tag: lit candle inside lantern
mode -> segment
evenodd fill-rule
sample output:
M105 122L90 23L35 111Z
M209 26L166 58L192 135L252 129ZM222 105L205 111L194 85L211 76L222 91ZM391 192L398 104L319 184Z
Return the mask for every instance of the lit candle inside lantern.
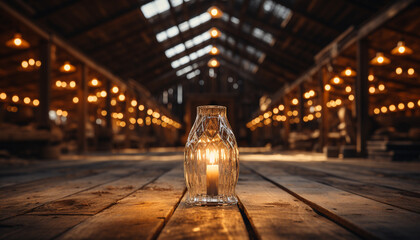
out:
M217 153L214 151L209 151L209 149L206 149L206 155L208 159L207 159L209 164L207 166L206 170L207 190L207 195L211 196L215 196L218 195L218 188L219 170L219 166L216 162Z

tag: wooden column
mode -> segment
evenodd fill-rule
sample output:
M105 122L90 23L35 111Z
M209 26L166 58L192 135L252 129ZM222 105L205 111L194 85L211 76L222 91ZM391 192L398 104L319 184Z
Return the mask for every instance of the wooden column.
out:
M106 118L105 116L106 122L106 127L109 132L112 133L112 113L111 98L112 100L111 92L112 84L110 80L106 80L106 93L107 93L105 101L105 109L107 113Z
M303 122L304 111L304 96L303 98L304 92L304 87L302 83L301 85L300 83L298 92L299 96L299 122L298 127L299 131L302 131L303 129L304 120Z
M320 143L321 151L323 151L323 147L327 145L328 143L328 134L329 130L328 125L328 110L326 104L328 101L329 96L329 92L324 89L327 79L327 74L325 68L321 68L319 72L318 71L319 89L319 93L320 103L322 108L321 113L321 121L319 126L320 128Z
M368 79L369 64L368 53L368 44L367 39L362 39L357 41L357 70L356 87L355 92L357 128L356 145L357 152L360 157L366 156L366 152L367 132L368 131L367 124L369 120L368 112L369 106Z
M50 125L49 114L51 99L51 64L52 66L51 49L52 45L50 41L46 40L42 42L41 46L40 59L42 63L40 70L39 98L40 104L38 108L38 127L42 129L50 129Z
M288 111L290 111L290 99L289 99L286 94L283 98L283 102L285 107L284 109L284 113L286 117L286 121L283 122L283 126L284 130L283 139L285 148L289 148L289 141L290 123L290 118L287 114Z
M80 153L82 153L86 152L87 148L86 133L86 124L88 116L88 111L87 98L88 94L87 75L87 68L85 64L81 64L80 67L79 87L78 90L79 105L78 112L79 110L78 134L78 149Z

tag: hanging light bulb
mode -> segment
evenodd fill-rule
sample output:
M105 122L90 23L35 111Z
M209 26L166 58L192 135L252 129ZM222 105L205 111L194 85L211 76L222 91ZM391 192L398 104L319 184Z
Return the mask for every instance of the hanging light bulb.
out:
M219 53L219 49L217 47L213 46L210 51L209 54L214 55L218 55Z
M376 56L369 62L373 65L385 65L390 63L391 62L389 58L385 57L382 52L377 52Z
M25 49L30 47L30 46L29 42L28 42L21 37L23 36L19 33L15 33L17 34L14 34L14 37L6 42L6 46L8 47L20 49Z
M396 55L408 55L413 53L412 49L411 49L406 46L404 41L399 41L394 49L391 50L391 54Z
M213 58L208 61L208 66L213 68L215 67L219 67L220 65L219 61L217 59Z
M60 67L59 71L60 69L60 72L72 72L76 71L76 67L73 65L69 63L71 62L67 61Z
M216 38L220 37L221 33L220 32L217 28L214 27L210 29L210 34L212 38Z
M335 84L339 84L343 81L342 80L339 76L336 75L334 78L333 77L331 81Z
M343 76L350 77L356 76L356 73L352 68L348 67L346 69L341 72L342 77Z
M214 6L212 6L212 7L208 9L208 13L210 14L212 18L218 18L222 17L223 13L220 9Z
M95 87L99 85L99 80L97 78L93 78L90 83L92 87L93 86Z

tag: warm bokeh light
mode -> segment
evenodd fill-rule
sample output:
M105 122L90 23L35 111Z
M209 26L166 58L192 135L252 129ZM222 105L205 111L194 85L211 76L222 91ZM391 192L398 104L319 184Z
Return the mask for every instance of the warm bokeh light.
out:
M115 85L112 89L113 94L114 93L118 93L119 92L119 88L116 86Z
M0 94L0 98L1 100L5 100L7 98L7 94L3 92L1 93Z
M107 111L106 110L102 110L101 113L102 116L106 116L107 115Z
M394 55L406 55L414 53L412 52L414 51L410 48L406 46L404 41L399 41L397 44L397 46L391 50L391 53Z
M22 68L27 68L29 64L28 63L27 61L22 61L21 64Z
M59 80L57 80L55 84L57 88L58 87L61 87L62 86L62 82Z
M145 109L144 105L139 105L138 109L141 111L143 111Z
M210 67L214 67L212 68L220 66L220 64L218 60L214 58L213 58L209 60L208 65Z
M327 84L324 86L324 88L326 91L330 91L331 89L331 85Z
M91 80L91 85L94 86L98 86L99 84L99 83L98 79L94 78Z
M39 102L40 103L38 99L34 99L32 102L33 105L35 106L39 106Z
M285 107L284 108L284 104L283 106L282 104L278 106L279 111L283 111Z
M382 106L381 108L381 112L384 113L385 113L389 110L388 109L386 106Z
M32 58L31 57L28 61L28 62L30 66L34 66L35 64L35 60Z
M79 102L79 98L77 97L73 97L72 101L74 102L72 103L78 103Z
M392 104L392 105L389 106L389 110L392 112L396 110L396 106Z
M354 99L354 94L353 96L352 94L348 96L348 99L351 101L355 100Z
M137 105L137 101L136 100L132 100L131 102L131 106L134 107L138 106Z
M407 105L407 107L411 109L414 108L415 105L414 102L408 102Z
M100 93L101 98L102 97L106 97L107 96L107 92L104 90L103 89Z
M407 72L409 75L413 75L415 71L414 68L409 68L407 71Z
M389 64L391 62L389 58L385 57L382 52L378 52L376 55L370 62L372 65L382 65Z
M335 84L340 84L342 80L341 79L340 77L336 76L332 79L332 82Z
M375 93L376 90L375 87L371 86L370 88L369 86L369 91L371 94Z
M212 55L216 55L219 54L219 49L215 46L213 46L210 51L209 53Z
M385 89L385 85L384 84L380 84L379 83L378 88L380 91L384 91Z
M404 103L399 103L398 106L399 111L400 110L404 110L405 106Z
M75 88L76 86L76 82L74 81L70 81L69 85L71 88Z
M345 91L348 93L350 93L352 90L351 86L346 86Z
M375 114L379 114L380 113L380 109L379 108L375 108L374 111Z
M213 27L213 28L210 29L210 35L212 38L216 38L220 37L221 34L219 30L218 29Z
M29 104L31 101L29 97L25 97L23 100L23 101L25 104Z
M401 75L403 71L401 67L397 67L395 70L396 74L400 75L400 73Z
M18 102L19 101L19 97L17 95L13 95L15 96L12 96L12 101L14 102Z
M112 106L115 106L117 103L116 99L112 99L110 103L111 103Z
M152 115L153 114L153 110L152 109L148 109L147 112L148 115Z
M220 9L214 6L212 6L212 7L208 9L208 13L210 14L212 18L218 18L222 17L223 13Z
M119 102L120 101L124 101L125 99L125 95L124 94L120 94L118 97Z
M299 102L297 98L293 98L295 99L292 99L291 103L294 105L297 105Z
M368 80L371 81L373 81L375 77L374 76L373 74L369 74L368 76Z

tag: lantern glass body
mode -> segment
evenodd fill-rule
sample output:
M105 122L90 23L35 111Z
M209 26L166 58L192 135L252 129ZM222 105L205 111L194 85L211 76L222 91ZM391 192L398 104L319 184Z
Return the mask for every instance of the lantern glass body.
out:
M220 106L199 106L197 109L197 116L193 126L189 134L185 149L184 170L184 174L188 190L187 197L187 203L193 205L228 205L237 203L237 199L235 195L235 188L239 174L239 153L235 137L226 116L226 107Z

